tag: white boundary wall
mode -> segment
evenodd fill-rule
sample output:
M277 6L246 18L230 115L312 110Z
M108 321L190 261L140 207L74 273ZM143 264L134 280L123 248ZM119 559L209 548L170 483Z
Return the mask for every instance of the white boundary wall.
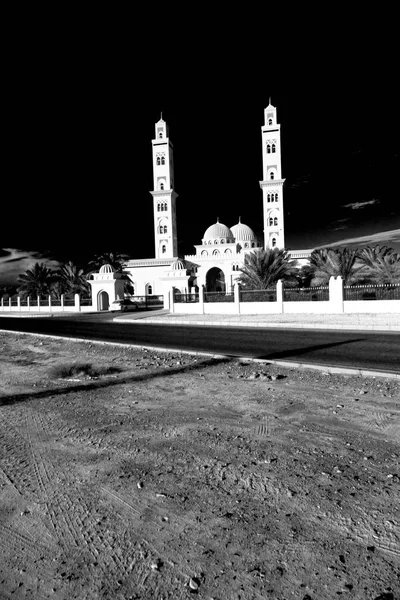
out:
M357 313L384 313L399 314L399 324L400 322L400 300L367 300L343 301L343 285L341 276L336 278L331 277L329 284L329 301L297 301L283 302L283 286L280 280L277 284L277 302L240 302L239 291L239 285L235 284L234 292L235 296L234 302L204 302L204 288L200 287L199 292L199 303L178 303L173 301L173 293L171 293L171 312L177 314L240 314L244 315L285 314L328 314Z
M19 313L51 313L74 312L91 312L96 311L91 304L87 305L81 305L79 295L75 293L74 304L65 304L63 296L61 297L60 304L53 304L50 296L45 300L44 298L34 299L34 305L33 303L33 299L27 298L27 304L21 305L20 297L17 300L17 305L12 305L10 300L4 301L2 297L0 304L0 312Z

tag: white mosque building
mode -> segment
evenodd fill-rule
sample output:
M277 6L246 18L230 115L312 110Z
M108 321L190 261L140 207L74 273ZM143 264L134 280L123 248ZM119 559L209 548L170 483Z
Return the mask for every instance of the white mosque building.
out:
M205 231L201 244L194 246L195 254L178 258L177 237L176 202L177 194L174 190L174 174L173 147L166 122L161 118L155 125L155 137L152 141L153 183L153 199L155 258L130 260L125 263L124 270L129 276L133 286L133 296L163 295L167 296L173 287L185 294L204 286L206 291L231 291L239 275L239 269L244 263L246 254L262 246L251 228L240 221L231 227L217 221ZM263 178L260 184L263 197L264 248L285 248L283 197L283 184L281 161L281 144L280 125L277 121L277 109L269 103L264 112L264 124L262 128L262 150ZM106 287L111 302L117 297L121 297L121 283L116 284L120 277L107 270L104 288L100 290L103 278L101 273L97 276L96 292L102 299L102 306L107 305L103 301ZM311 251L300 251L289 253L300 263L306 263Z

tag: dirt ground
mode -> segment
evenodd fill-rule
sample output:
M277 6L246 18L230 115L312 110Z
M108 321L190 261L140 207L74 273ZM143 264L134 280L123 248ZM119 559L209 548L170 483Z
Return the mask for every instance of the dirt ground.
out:
M0 599L118 599L321 600L329 599L400 600L400 380L346 376L239 361L0 333ZM80 363L92 366L89 371L69 370L69 366Z

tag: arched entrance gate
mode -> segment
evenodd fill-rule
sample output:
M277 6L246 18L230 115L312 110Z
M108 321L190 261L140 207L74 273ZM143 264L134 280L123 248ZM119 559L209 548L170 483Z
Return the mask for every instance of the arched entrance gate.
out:
M97 298L98 308L99 311L105 311L109 309L109 297L108 293L104 291L100 291Z
M222 270L216 267L212 267L207 273L206 278L206 292L226 292L225 276Z

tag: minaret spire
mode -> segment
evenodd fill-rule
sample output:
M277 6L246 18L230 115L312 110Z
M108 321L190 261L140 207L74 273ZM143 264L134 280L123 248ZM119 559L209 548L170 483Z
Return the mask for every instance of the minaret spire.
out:
M277 110L271 103L271 96L269 99L270 105L264 110L264 116L265 122L261 129L262 135L262 150L263 172L263 179L260 183L263 194L264 234L264 248L272 248L276 247L281 248L285 248L284 227L283 192L283 185L285 180L282 178L281 155L281 140L280 125L277 121Z
M154 228L155 252L155 258L162 259L170 259L177 256L178 252L177 235L176 208L176 201L177 195L174 188L173 146L169 138L167 123L163 120L161 111L161 118L155 125L155 137L152 141L153 169L153 191L149 193L153 196Z

